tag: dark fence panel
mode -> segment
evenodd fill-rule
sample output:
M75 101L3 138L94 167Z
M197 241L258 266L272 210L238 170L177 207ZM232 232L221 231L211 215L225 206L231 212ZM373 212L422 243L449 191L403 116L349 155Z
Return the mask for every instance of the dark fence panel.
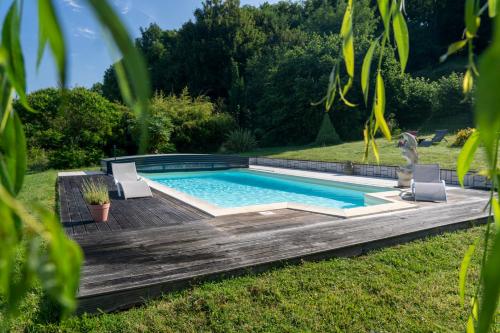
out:
M103 159L101 161L101 166L102 170L109 174L112 174L111 163L121 163L136 162L137 172L148 173L175 171L213 170L227 169L232 168L248 168L249 164L249 158L240 156L230 155L204 154L157 154L155 155L147 155L127 156Z

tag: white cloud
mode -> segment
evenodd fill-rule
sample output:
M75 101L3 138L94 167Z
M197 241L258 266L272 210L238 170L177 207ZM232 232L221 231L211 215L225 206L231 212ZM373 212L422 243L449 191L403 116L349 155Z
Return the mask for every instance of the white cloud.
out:
M89 39L95 39L96 37L96 32L87 27L78 27L77 30L77 34L76 32L75 36L83 37Z
M126 14L131 10L132 6L132 4L130 0L114 0L113 2L114 4L122 14Z
M78 3L77 0L63 0L73 11L78 12L84 7Z

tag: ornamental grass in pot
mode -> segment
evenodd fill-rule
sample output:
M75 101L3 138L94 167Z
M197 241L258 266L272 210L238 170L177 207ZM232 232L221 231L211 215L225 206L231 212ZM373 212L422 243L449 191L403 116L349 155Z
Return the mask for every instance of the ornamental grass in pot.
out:
M82 191L84 199L89 206L89 209L92 217L95 222L105 222L108 220L108 216L110 205L110 201L109 194L107 186L102 179L95 180L83 180Z

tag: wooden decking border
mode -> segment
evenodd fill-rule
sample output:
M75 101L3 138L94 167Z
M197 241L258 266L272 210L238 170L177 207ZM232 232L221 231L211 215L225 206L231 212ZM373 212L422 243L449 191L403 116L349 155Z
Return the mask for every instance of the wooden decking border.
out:
M114 311L140 304L163 293L188 287L197 283L264 271L270 268L296 263L306 260L318 260L327 258L357 256L372 250L403 243L417 239L485 223L487 219L487 212L483 209L488 199L485 192L456 189L450 192L450 204L426 204L411 210L347 219L285 209L268 216L252 213L214 218L200 216L195 210L192 218L172 222L169 218L161 219L161 214L152 214L145 209L143 219L150 215L164 223L145 227L108 231L95 227L84 233L71 233L72 237L81 245L86 257L79 294L79 312ZM166 211L176 208L181 210L183 203L160 199L156 195L149 204L170 205ZM64 198L70 191L60 189L61 209L82 211L83 207L69 206L70 202ZM120 206L122 210L140 203L130 200ZM71 197L73 201L78 196L75 190ZM125 218L125 211L115 219ZM59 186L63 184L78 184L59 182ZM146 200L141 205L148 205Z

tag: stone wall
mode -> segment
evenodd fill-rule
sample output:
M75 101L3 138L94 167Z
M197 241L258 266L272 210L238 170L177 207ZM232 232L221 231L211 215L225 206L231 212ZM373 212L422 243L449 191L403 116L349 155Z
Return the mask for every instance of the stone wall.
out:
M305 170L338 173L344 173L345 163L335 162L309 161L258 157L251 157L249 161L250 165L256 165L274 167ZM374 177L397 179L396 173L398 166L377 165L365 164L353 164L352 173L354 175ZM491 187L491 183L485 177L469 172L464 179L464 185L468 187L483 188L487 188ZM446 184L451 185L459 185L458 178L455 170L445 169L441 169L441 179L445 180Z

